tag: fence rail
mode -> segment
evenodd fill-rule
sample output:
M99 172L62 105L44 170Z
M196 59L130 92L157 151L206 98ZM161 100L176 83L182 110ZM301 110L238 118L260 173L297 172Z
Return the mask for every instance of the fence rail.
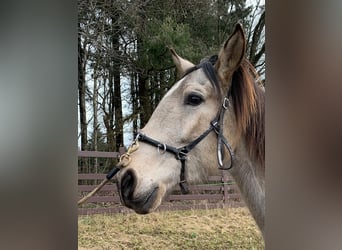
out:
M180 193L178 189L171 193L158 209L159 211L164 210L168 210L205 209L242 206L244 205L237 187L233 180L227 171L222 171L220 175L208 177L207 184L189 185L190 193L185 195ZM95 196L91 198L77 210L80 215L105 213L130 212L131 210L121 205L120 199L117 188L116 183L111 182L104 186ZM79 198L85 195L96 187L96 183L98 183L106 177L106 174L86 173L80 173L78 176L79 183L78 188ZM116 158L123 152L120 149L120 153L116 152L79 151L78 157L91 157ZM86 184L81 184L85 181Z

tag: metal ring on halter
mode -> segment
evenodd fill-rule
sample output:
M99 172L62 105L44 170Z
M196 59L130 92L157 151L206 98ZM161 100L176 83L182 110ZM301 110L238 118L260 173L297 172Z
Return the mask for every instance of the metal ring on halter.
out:
M226 109L227 110L230 104L230 102L229 98L225 97L222 105L224 109Z
M164 154L166 151L166 144L165 143L161 144L162 143L158 144L157 149L158 153L160 154ZM160 149L163 145L163 150L164 151L160 152Z
M177 155L176 156L177 159L180 160L186 160L187 158L187 152L181 151L182 150L178 151Z

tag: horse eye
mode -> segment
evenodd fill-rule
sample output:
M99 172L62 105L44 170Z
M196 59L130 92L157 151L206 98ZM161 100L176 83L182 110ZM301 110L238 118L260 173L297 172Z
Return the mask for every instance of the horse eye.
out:
M192 93L190 94L186 97L185 104L187 105L196 106L202 103L203 101L203 100L202 96L201 96L197 94Z

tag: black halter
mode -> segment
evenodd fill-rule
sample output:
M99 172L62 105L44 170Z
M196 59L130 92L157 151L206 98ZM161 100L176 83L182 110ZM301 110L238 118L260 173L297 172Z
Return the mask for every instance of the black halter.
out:
M230 101L229 102L230 93L230 89L227 94L224 98L220 109L215 119L211 121L208 129L195 139L186 145L182 147L174 147L161 142L139 132L136 139L137 140L151 145L157 147L158 151L162 150L174 154L177 160L181 161L180 184L181 192L184 194L188 193L189 191L185 177L185 163L187 158L187 154L212 131L216 132L217 138L217 146L218 168L226 170L231 169L233 165L233 161L235 160L235 156L232 148L223 134L223 125L225 110L229 107ZM212 58L190 69L185 75L186 75L200 68L202 68L208 78L214 86L218 86L218 83L215 70L213 66L216 60ZM231 159L230 166L225 169L223 162L223 154L224 150L222 144L228 149Z

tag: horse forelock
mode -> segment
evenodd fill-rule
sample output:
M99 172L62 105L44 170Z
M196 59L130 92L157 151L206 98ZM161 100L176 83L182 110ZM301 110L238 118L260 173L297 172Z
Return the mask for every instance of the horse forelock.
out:
M222 97L221 96L221 89L219 85L219 81L218 81L216 72L214 68L214 66L218 58L218 56L216 55L211 55L213 56L203 58L198 65L196 65L193 67L192 67L186 71L182 78L199 69L202 69L206 76L209 80L215 91L217 91L218 96Z

